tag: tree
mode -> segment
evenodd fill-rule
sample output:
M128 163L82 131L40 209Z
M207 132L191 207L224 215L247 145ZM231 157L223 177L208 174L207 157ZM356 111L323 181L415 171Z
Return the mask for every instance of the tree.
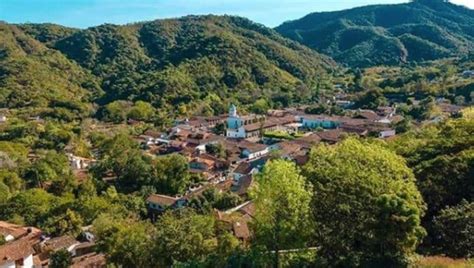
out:
M26 180L32 185L43 187L46 182L52 182L54 186L50 189L56 193L71 192L76 187L74 178L71 171L67 157L63 154L60 154L54 151L48 151L30 166L26 173Z
M0 204L2 203L6 203L10 197L10 191L9 187L4 184L4 183L0 181Z
M437 249L439 254L445 254L451 257L458 258L472 258L474 255L474 202L470 203L464 200L456 206L451 207L447 207L440 212L439 215L434 218L434 234L437 239L433 242Z
M312 210L315 221L315 236L316 242L321 248L317 258L327 265L356 266L389 266L405 264L407 257L414 251L424 234L424 230L420 225L420 219L423 214L424 206L421 196L416 187L412 171L407 167L403 159L390 151L376 144L365 143L353 138L349 138L334 146L321 145L311 151L309 161L304 168L304 173L313 184L314 190L312 205Z
M68 208L66 211L65 215L56 223L57 233L58 235L69 234L76 236L81 232L81 228L83 224L83 221L80 215L72 210Z
M305 246L309 236L311 227L310 220L310 203L312 195L311 188L300 174L295 164L282 160L271 160L265 166L261 174L256 177L256 185L251 189L250 194L255 206L255 210L254 226L256 238L256 242L267 249L275 252L274 263L274 267L279 267L280 262L279 257L279 251L283 249L293 249Z
M49 267L54 268L67 268L71 266L72 262L72 257L70 253L65 249L61 249L59 250L54 252L50 254L50 260Z
M217 143L215 144L208 144L205 146L206 152L217 157L222 159L225 158L226 158L227 154L225 148L222 143Z
M358 108L369 109L375 109L380 106L383 106L387 104L387 100L382 93L381 90L373 89L366 91L363 95L361 95L354 105Z
M190 177L187 159L183 156L178 154L171 154L166 156L160 157L155 160L153 164L152 171L152 179L151 185L155 187L159 193L167 194L172 195L180 194L184 193L187 188L191 182Z
M23 180L19 177L17 173L3 169L4 170L0 170L0 183L2 183L7 186L10 193L15 193L19 191L20 191L23 186Z
M128 192L139 190L144 185L149 185L150 183L151 161L149 157L144 156L139 149L139 145L125 133L120 133L113 137L102 142L103 143L99 146L101 153L101 159L93 168L93 172L98 179L104 174L112 170L117 177L117 183L120 190Z
M115 101L108 104L104 107L103 114L103 118L108 121L111 121L117 123L121 123L125 121L126 119L127 112L130 108L130 104L128 102L122 101Z
M252 109L252 111L258 114L265 114L268 110L270 107L270 106L266 99L261 99L263 98L256 100L251 109Z
M151 258L153 244L154 228L150 223L138 221L131 219L123 219L119 218L115 215L102 214L95 220L93 225L98 237L98 245L100 249L107 253L108 262L125 267L151 267L155 266Z
M131 109L128 114L129 118L137 120L148 121L152 120L155 110L151 104L147 102L141 101L137 101Z
M161 266L170 266L175 262L203 261L211 254L217 250L217 240L214 232L215 226L215 222L213 217L208 215L199 215L191 210L186 209L173 212L169 211L164 214L156 223L156 235L154 239L155 246L153 247L154 258Z
M21 192L10 199L4 206L0 208L0 217L4 219L22 218L24 224L32 226L37 226L42 218L45 218L48 214L51 208L58 204L58 198L52 195L41 189L30 189L25 191Z

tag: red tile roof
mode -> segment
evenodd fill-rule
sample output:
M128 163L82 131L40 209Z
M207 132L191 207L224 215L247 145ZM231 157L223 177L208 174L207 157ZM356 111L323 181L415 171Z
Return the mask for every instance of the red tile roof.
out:
M34 252L31 242L27 239L20 239L18 240L12 241L0 246L0 267L4 264L9 262L14 261L20 260L29 256L33 254Z
M234 173L243 174L249 174L252 169L252 167L250 163L246 162L241 162L234 171Z
M22 226L10 223L4 221L0 221L0 234L4 236L12 235L11 236L15 237L13 238L17 238L27 233L27 228L26 228Z
M90 253L91 254L81 255L83 256L73 258L72 262L73 262L71 268L94 268L105 267L106 265L106 259L104 254Z
M234 235L238 238L246 240L246 239L250 238L250 230L249 230L247 222L243 220L238 220L233 223L233 229Z
M147 202L157 204L166 206L170 206L174 204L180 198L171 197L171 196L155 194L152 194L147 198Z

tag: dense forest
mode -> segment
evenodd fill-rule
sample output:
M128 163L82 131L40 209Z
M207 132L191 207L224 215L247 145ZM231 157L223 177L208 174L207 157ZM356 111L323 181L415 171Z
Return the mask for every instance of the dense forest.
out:
M30 24L20 25L1 24L2 30L0 84L2 89L0 103L5 107L35 107L44 108L49 107L68 106L80 113L87 113L89 107L84 107L84 103L95 102L102 105L118 100L127 101L145 101L165 112L185 114L216 114L224 112L230 102L249 104L260 98L282 106L305 101L316 95L316 89L327 83L337 65L330 58L316 53L305 47L282 37L273 30L240 17L189 16L178 19L168 19L122 26L106 25L80 30L49 24L34 25Z
M433 60L447 57L465 55L474 51L473 40L474 11L465 7L456 5L443 0L416 0L406 4L366 6L343 11L312 13L298 20L286 22L276 28L279 33L308 46L319 52L332 56L335 60L352 66L365 67L379 65L395 65L408 62Z

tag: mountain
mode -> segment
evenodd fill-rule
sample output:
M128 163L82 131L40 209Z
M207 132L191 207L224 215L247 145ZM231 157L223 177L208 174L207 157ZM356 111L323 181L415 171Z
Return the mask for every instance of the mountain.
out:
M452 4L444 0L417 0L404 4L366 6L342 11L330 12L312 13L298 20L286 22L276 28L278 32L285 36L308 46L320 52L331 56L337 61L353 66L364 67L378 65L393 65L413 61L421 61L438 59L453 56L461 56L474 51L474 11L465 7Z
M51 49L24 32L18 26L0 23L0 107L19 108L37 107L52 108L65 107L80 113L88 112L91 108L89 103L94 95L98 95L100 90L95 77L77 64L70 60L63 54L57 50Z
M316 84L329 76L336 66L333 60L291 40L282 37L274 30L240 17L208 15L210 16L188 16L183 18L159 20L120 26L107 24L82 30L73 29L51 24L31 24L11 26L42 49L73 66L91 73L96 79L105 93L95 100L100 104L105 104L115 100L142 100L150 102L156 107L171 111L183 105L185 109L197 112L203 109L211 113L223 112L225 106L220 104L233 102L252 105L256 99L264 98L270 102L286 105L290 102L308 100ZM24 57L31 58L27 53ZM68 90L74 92L74 87Z

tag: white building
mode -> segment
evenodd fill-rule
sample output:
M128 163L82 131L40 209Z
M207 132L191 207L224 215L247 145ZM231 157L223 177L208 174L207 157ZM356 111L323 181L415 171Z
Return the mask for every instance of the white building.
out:
M231 105L230 109L229 110L229 114L227 119L227 123L226 136L230 138L245 138L246 136L246 132L244 126L244 121L237 113L237 109L235 105Z

